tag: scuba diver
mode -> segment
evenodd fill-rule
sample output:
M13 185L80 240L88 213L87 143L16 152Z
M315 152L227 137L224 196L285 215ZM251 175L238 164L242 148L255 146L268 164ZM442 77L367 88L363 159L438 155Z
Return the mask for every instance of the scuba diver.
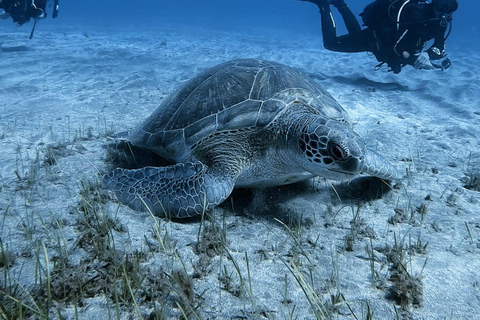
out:
M360 15L366 28L362 29L355 16L343 0L301 0L316 4L320 10L324 47L328 50L343 52L372 52L380 63L374 69L378 70L385 62L394 73L399 73L404 66L411 65L420 70L430 70L435 68L446 69L452 64L445 54L445 41L451 30L452 13L457 10L458 6L457 0L433 0L429 2L422 0L377 0L367 5ZM330 10L330 5L335 6L343 18L348 34L337 37L335 23ZM434 39L433 43L427 50L423 50L427 41ZM441 64L435 63L434 60L442 60Z
M20 26L27 22L32 18L35 20L30 36L30 40L33 36L37 20L38 21L47 18L46 7L48 0L0 0L0 18L5 19L11 17L14 22L19 26ZM54 0L53 10L52 17L55 18L58 16L58 0Z

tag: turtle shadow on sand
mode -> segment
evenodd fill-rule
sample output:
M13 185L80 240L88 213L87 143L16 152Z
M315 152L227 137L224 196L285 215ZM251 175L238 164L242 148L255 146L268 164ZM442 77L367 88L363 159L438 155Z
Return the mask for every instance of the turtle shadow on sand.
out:
M333 204L358 205L375 200L380 199L393 190L393 188L390 182L377 177L367 176L360 176L350 181L335 185L335 191L332 187L330 191Z
M223 203L219 206L228 211L232 211L236 214L253 218L258 219L272 220L273 217L285 222L289 222L297 209L291 204L292 200L299 199L304 200L304 198L319 197L319 192L324 193L323 197L328 198L332 205L343 205L358 206L376 200L380 199L392 191L394 189L389 182L378 177L366 176L359 176L352 180L323 186L319 191L318 186L313 188L313 183L309 180L286 185L260 189L255 188L242 188L234 189L230 197ZM296 218L299 219L309 219L308 215ZM314 199L311 206L315 205Z

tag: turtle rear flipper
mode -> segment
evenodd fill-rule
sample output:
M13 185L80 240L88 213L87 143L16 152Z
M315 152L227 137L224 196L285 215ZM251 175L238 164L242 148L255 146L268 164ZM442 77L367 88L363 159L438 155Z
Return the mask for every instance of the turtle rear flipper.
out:
M200 162L188 163L181 163L166 167L147 167L131 170L119 168L104 176L104 181L108 189L115 192L120 202L127 205L134 210L149 211L157 215L178 218L186 218L204 213L224 201L231 193L234 183L231 177L225 176L215 176L207 171L207 167Z

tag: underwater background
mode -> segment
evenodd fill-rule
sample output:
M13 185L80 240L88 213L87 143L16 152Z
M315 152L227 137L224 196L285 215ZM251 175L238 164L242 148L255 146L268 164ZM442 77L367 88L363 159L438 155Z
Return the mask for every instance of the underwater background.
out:
M99 1L60 0L59 18L53 19L50 0L46 19L38 21L33 39L28 40L34 22L18 27L10 20L0 20L0 259L0 319L181 319L184 312L197 319L479 319L480 309L480 47L479 26L480 0L460 0L446 48L453 65L447 70L421 71L407 65L400 74L392 74L385 65L375 72L376 58L365 52L353 54L328 51L323 46L319 12L314 4L292 0L189 0ZM258 58L277 62L299 69L328 91L349 114L354 128L370 148L385 156L405 177L393 185L364 177L340 183L317 177L304 183L236 193L212 212L213 219L183 222L173 221L133 210L122 204L102 183L102 176L111 170L113 155L107 151L117 135L139 125L189 80L212 66L237 58ZM345 0L358 18L368 0ZM334 8L339 35L346 31Z
M321 36L320 17L316 5L293 0L247 0L231 1L209 0L182 0L168 1L164 0L122 1L71 1L61 0L59 20L65 23L86 24L95 24L107 26L139 27L158 26L175 26L179 28L200 27L210 28L216 30L240 31L259 34L268 33L298 33L302 34L311 33ZM471 45L480 46L479 28L480 2L476 0L458 0L459 8L454 14L452 34L447 44L456 45ZM371 0L346 0L347 4L357 16ZM336 19L338 28L337 33L342 35L345 30L340 19ZM336 14L336 10L331 10Z

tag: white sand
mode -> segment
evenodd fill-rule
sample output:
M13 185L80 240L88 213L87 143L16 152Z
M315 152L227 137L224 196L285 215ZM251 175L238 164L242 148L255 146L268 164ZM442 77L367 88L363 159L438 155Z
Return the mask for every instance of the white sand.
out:
M225 224L228 251L206 259L202 269L195 248L200 222L182 223L158 220L179 255L172 253L173 249L153 251L145 242L155 243L151 217L118 204L113 196L101 207L102 213L116 218L123 228L112 232L115 249L128 254L136 250L147 253L140 265L141 271L168 279L184 263L188 275L193 276L194 304L199 306L196 312L201 319L277 318L313 319L314 315L305 295L287 265L295 265L324 304L340 292L349 303L339 303L332 312L332 318L352 319L351 308L358 319L365 319L367 300L377 319L395 319L397 307L400 318L427 319L478 319L480 312L480 192L464 188L466 175L480 176L479 148L480 142L480 60L477 51L449 50L452 66L448 71L418 71L406 66L400 75L372 70L377 60L366 54L340 54L324 50L320 39L312 36L214 32L207 30L179 30L175 28L148 30L53 27L42 26L30 42L25 33L9 32L0 35L0 229L2 246L16 259L11 267L0 271L0 288L5 289L5 273L12 285L18 283L34 296L38 254L45 286L47 265L51 271L62 247L75 271L98 281L107 262L93 256L90 249L79 244L83 230L78 226L81 183L85 181L93 182L106 171L106 134L127 130L147 117L165 98L198 72L227 60L244 57L264 58L296 67L310 74L342 104L355 122L355 130L376 150L408 175L397 188L380 198L367 201L350 197L348 185L333 183L341 200L334 193L330 182L318 179L311 183L265 191L254 197L254 203L233 212L230 205L221 206L214 213L221 229ZM428 245L424 253L405 252L404 265L410 275L420 277L423 290L421 307L409 305L403 310L385 295L393 284L384 248L395 245L394 237L406 247L419 241ZM80 319L116 317L113 300L100 290L76 302ZM180 316L174 285L166 298L155 298L169 317ZM235 265L229 257L233 257L244 279L246 293L239 298L226 291L225 269L234 286L240 284ZM352 251L345 251L345 238L350 232L353 213L361 205L359 226ZM384 288L373 288L371 284L371 260L365 248L376 248L374 269ZM137 291L136 297L142 317L148 318L154 304ZM67 318L75 317L73 302L53 302L54 306ZM121 307L121 319L139 317L131 301ZM397 208L407 211L407 221L394 224L388 223ZM410 221L411 211L426 205L426 214L412 213L416 222ZM44 160L53 149L56 160L50 166ZM239 208L243 205L233 199L234 208ZM285 280L289 302L285 304ZM51 309L51 318L59 315Z

